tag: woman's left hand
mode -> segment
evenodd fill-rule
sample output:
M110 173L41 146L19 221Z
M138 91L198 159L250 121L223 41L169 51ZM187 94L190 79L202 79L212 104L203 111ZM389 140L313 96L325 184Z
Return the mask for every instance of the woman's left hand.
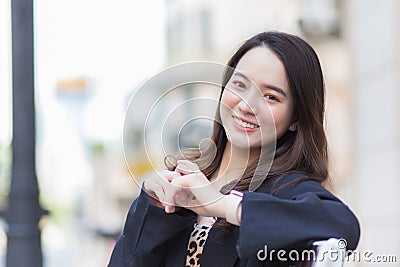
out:
M196 164L188 160L179 160L175 171L182 175L171 180L171 184L183 189L177 194L174 192L170 192L176 194L172 196L177 206L184 207L193 211L202 216L211 216L225 218L226 196L219 192L218 188L214 184L209 181Z

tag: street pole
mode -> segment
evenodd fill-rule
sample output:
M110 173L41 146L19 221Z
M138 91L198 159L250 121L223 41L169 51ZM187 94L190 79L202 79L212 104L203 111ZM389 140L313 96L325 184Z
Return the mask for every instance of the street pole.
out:
M35 167L35 119L34 96L34 55L33 32L33 0L12 0L11 4L12 24L12 71L13 93L13 128L12 151L12 176L9 195L8 207L4 215L8 224L7 235L7 252L6 261L7 267L20 267L24 266L37 267L42 266L41 238L41 231L38 226L39 220L45 212L39 205L39 193Z

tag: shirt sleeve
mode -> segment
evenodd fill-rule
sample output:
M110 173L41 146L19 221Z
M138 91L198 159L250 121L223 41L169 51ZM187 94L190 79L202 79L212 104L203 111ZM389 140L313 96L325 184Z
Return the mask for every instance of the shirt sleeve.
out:
M189 210L183 208L172 214L167 214L163 209L152 204L147 193L142 189L137 199L133 202L126 218L123 234L116 243L109 264L110 267L123 266L162 266L168 241L186 229L192 226L196 218L196 214Z
M280 190L278 196L273 196L269 194L260 192L245 192L242 201L242 207L241 224L239 228L239 239L236 247L240 258L254 257L259 250L267 246L268 250L273 249L303 249L310 248L315 240L325 240L333 237L338 238L344 238L347 242L347 249L355 249L359 241L360 231L358 220L350 209L341 201L317 182L308 180L293 185L289 185ZM284 181L290 181L290 178Z

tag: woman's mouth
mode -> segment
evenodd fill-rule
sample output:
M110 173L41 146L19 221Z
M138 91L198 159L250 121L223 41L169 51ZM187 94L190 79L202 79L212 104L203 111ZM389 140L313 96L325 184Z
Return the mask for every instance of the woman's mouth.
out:
M240 127L241 130L249 131L253 131L259 128L260 126L256 124L254 124L250 122L244 121L238 117L234 116L233 117L233 118L235 126Z

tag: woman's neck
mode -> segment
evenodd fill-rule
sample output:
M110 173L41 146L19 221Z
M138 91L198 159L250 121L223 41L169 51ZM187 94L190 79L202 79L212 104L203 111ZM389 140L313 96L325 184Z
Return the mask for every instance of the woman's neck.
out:
M222 186L232 181L240 178L244 172L249 163L259 156L259 152L254 150L246 149L242 149L232 146L230 142L228 141L225 147L220 165L214 175L212 176L211 181L214 181Z

